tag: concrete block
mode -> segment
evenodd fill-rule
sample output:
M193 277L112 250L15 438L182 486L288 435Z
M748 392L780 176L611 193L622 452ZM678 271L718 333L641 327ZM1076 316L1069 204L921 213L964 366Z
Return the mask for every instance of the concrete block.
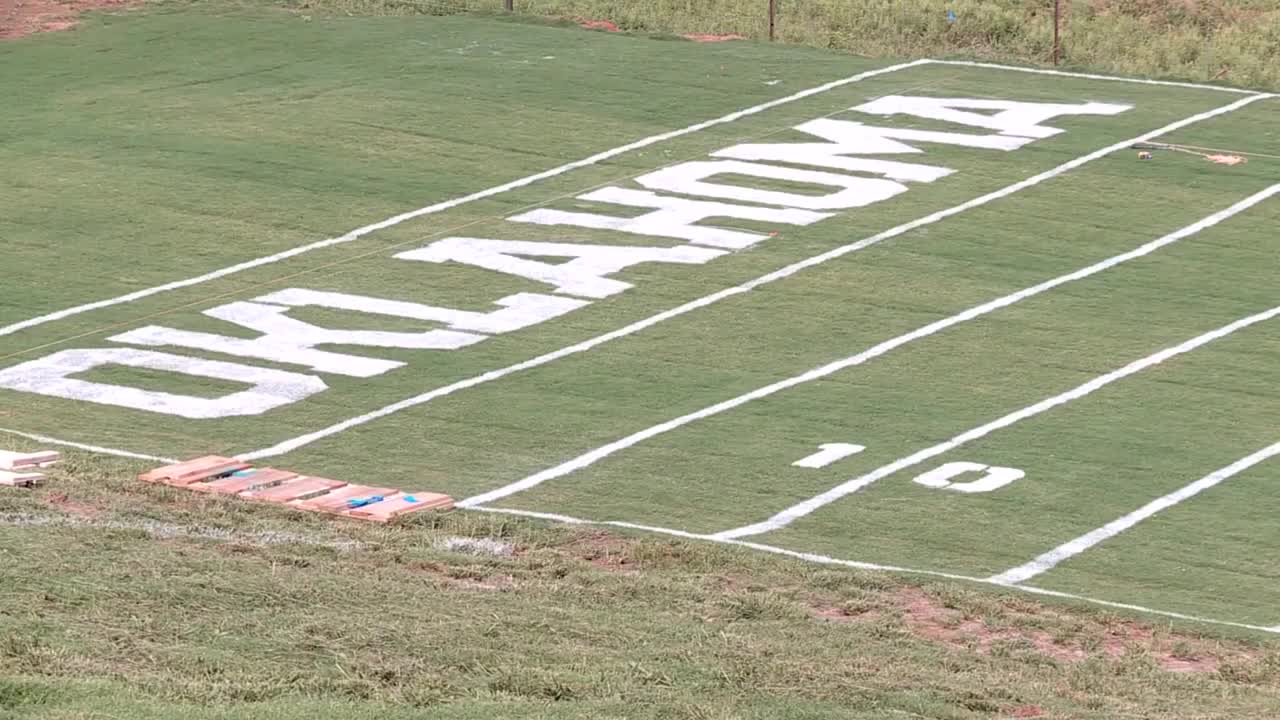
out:
M16 487L31 487L43 481L44 475L40 473L23 473L4 470L0 470L0 485Z
M46 467L60 460L60 453L53 451L41 451L30 453L23 453L0 450L0 470L6 470L10 471L40 466Z

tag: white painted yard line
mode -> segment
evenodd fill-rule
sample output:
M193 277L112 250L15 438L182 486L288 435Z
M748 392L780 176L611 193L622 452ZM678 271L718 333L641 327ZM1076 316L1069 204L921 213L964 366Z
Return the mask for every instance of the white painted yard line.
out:
M807 269L1000 199L1058 176L1112 153L1207 119L1231 112L1258 100L1263 96L1250 96L1218 108L1191 116L1157 129L1103 148L1016 183L966 202L895 227L878 234L802 260L737 286L721 290L621 328L531 359L434 389L376 410L241 456L245 460L281 455L369 422L481 384L583 352L616 339L634 334L657 324L790 276Z
M38 434L29 433L0 427L0 432L44 443L75 448L95 453L111 455L122 457L160 462L167 464L173 464L179 462L174 459L155 456L118 449L103 447L58 439Z
M1144 256L1219 223L1279 193L1280 183L1188 226L1130 251L977 306L883 342L859 353L825 365L637 432L501 488L461 501L459 505L466 507L489 503L585 468L609 456L656 436L796 386L823 378L845 369L863 364L911 342L928 337L951 327L980 317L1070 282L1087 277L1133 259Z
M341 236L324 240L234 265L202 275L54 312L0 328L1 336L94 310L130 302L168 291L200 284L254 268L275 263L313 251L354 241L365 235L420 217L437 213L479 200L491 197L578 169L596 164L620 155L658 143L719 125L729 123L754 114L869 78L928 63L928 60L917 60L865 72L827 83L684 128L655 135L532 175L468 195L410 211L351 231Z
M1198 89L1249 95L1272 96L1270 93L1198 83L1144 79L1100 74L1095 74L1016 66L970 61L944 60L929 60L930 64L946 65L1005 70L1026 73L1094 80L1113 81L1149 85Z
M1075 601L1194 622L1239 628L1276 634L1280 634L1280 626L1267 627L1167 611L1139 605L1110 601L1086 596L1023 585L1003 585L987 579L951 573L840 559L818 554L799 552L776 546L666 528L616 521L594 521L558 514L492 507L476 507L471 510L536 518L577 525L608 526L632 529L695 540L707 541L781 555L817 564L835 565L857 569L934 577L963 582L968 582L1021 591L1026 593Z
M1050 570L1062 562L1087 550L1129 529L1160 512L1217 485L1238 474L1268 459L1280 454L1280 441L1208 475L1176 491L1161 497L1126 515L1042 554L1026 564L1013 568L989 578L990 582L1009 585L1018 584Z
M1244 318L1133 362L1119 369L1093 379L1070 390L1051 397L968 431L949 440L922 450L839 485L826 492L791 507L762 522L717 533L717 537L729 539L765 533L780 529L825 506L893 474L955 449L998 430L1085 396L1105 386L1255 324L1280 316L1280 305Z

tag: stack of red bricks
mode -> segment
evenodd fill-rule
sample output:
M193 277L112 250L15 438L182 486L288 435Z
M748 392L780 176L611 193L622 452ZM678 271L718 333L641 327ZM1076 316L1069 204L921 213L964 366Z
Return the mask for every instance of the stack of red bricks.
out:
M138 479L201 492L238 497L253 501L273 503L298 509L382 523L422 510L452 508L453 502L449 496L433 493L406 493L395 489L360 485L270 468L255 468L246 462L219 456L207 456L160 468L140 475Z
M27 487L32 487L40 483L44 478L44 474L36 471L51 466L60 460L60 453L52 451L40 451L32 453L22 453L6 451L0 451L0 486Z

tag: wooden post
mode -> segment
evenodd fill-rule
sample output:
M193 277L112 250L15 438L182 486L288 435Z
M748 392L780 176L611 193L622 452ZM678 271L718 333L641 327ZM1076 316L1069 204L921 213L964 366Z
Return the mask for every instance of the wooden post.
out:
M1060 41L1061 2L1061 0L1054 0L1054 22L1053 45L1053 63L1055 66L1059 65L1061 48Z
M514 11L514 0L504 0L504 10L509 13Z
M771 42L775 40L776 10L776 0L768 0L768 38Z

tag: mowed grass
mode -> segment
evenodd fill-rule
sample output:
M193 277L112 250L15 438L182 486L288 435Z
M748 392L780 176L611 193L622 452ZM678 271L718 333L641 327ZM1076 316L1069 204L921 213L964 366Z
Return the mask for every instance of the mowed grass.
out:
M1280 706L1275 644L1264 635L1181 623L1156 627L1099 611L1039 606L1022 594L825 567L701 543L560 528L463 512L382 530L145 486L133 478L146 465L75 455L41 490L0 492L0 711L34 717L208 717L973 718L1036 712L1048 717L1272 717ZM469 18L307 18L266 10L212 11L168 6L94 20L76 32L0 45L1 61L22 62L46 90L8 81L23 110L3 110L6 194L20 210L2 220L4 267L23 267L0 292L0 324L185 277L316 240L874 67L878 64L795 47L704 46ZM628 434L831 361L966 308L1117 254L1191 223L1276 182L1280 143L1273 98L1172 134L1165 140L1256 153L1249 164L1230 169L1168 152L1145 164L1123 151L1007 198L577 356L366 424L268 462L303 472L466 496L504 485ZM486 311L498 297L546 287L468 267L398 261L390 255L450 235L623 244L644 238L515 224L501 219L531 206L600 211L573 196L740 142L801 141L789 127L816 117L859 118L845 109L887 93L1131 104L1120 116L1056 118L1064 133L1009 153L927 145L919 160L957 169L955 176L807 228L745 226L779 234L754 248L697 266L642 265L617 275L636 287L559 319L457 352L372 351L408 366L371 380L325 376L329 391L264 417L199 422L0 390L0 426L171 457L249 451L584 339L1013 183L1113 143L1239 99L1233 94L927 65L867 80L274 265L0 337L0 367L66 348L111 347L109 335L146 324L236 334L201 311L289 286L333 290ZM758 520L855 475L1274 303L1276 200L1157 254L904 348L874 362L659 437L505 503L510 507L711 532ZM996 573L1274 441L1275 333L1266 323L945 458L1021 467L1029 477L986 497L920 489L907 472L762 540L795 550L969 574ZM1264 465L1043 577L1052 589L1270 627L1276 534L1267 520L1275 465ZM110 366L84 378L212 397L230 386ZM790 466L825 442L861 442L868 451L816 472ZM460 556L435 546L453 535L513 542L513 557ZM350 314L301 310L296 317L343 328ZM361 328L420 330L417 324L363 317ZM953 131L947 124L877 117L876 123ZM71 62L102 68L98 77L65 71Z
M331 237L399 213L487 188L641 138L721 115L875 65L868 61L791 48L719 47L618 38L529 24L452 18L306 18L281 10L161 5L118 14L93 15L75 32L44 35L0 44L0 63L23 70L0 76L0 155L4 265L25 271L7 276L0 300L0 327L32 315L137 290ZM504 197L495 204L473 205L448 220L457 227L512 208ZM335 251L325 262L342 261L360 253ZM94 68L90 73L67 73L68 64ZM50 283L54 273L75 281Z
M811 564L688 541L611 534L460 512L387 529L328 520L138 483L132 476L146 465L72 453L42 490L0 493L0 712L7 718L425 718L833 718L925 717L958 720L998 717L1107 718L1270 717L1280 708L1280 658L1273 645L1163 625L1138 624L1117 614L1033 603L1024 596ZM512 553L500 556L445 549L444 542L462 537L504 542Z
M712 533L755 522L825 490L1229 322L1275 307L1275 241L1264 231L1280 219L1280 203L1274 199L1179 244L892 351L868 363L659 435L505 502L511 507ZM1197 158L1162 153L1156 166L1138 162L1126 152L979 210L841 259L616 345L598 357L567 361L490 391L569 385L592 376L634 377L653 370L649 358L661 358L665 369L608 397L647 420L573 446L545 468L653 425L861 351L964 309L1136 248L1271 185L1264 162L1227 176ZM849 559L985 576L1017 565L1279 440L1272 419L1277 410L1274 323L1265 323L892 476L760 541ZM1274 626L1274 566L1254 561L1260 548L1280 546L1280 534L1264 519L1276 507L1257 486L1276 476L1275 462L1254 469L1251 490L1194 499L1176 515L1151 521L1163 529L1164 543L1145 544L1146 525L1133 531L1125 561L1093 572L1088 553L1046 579L1054 589L1089 593L1106 587L1105 598ZM911 478L951 460L1024 469L1027 479L990 495L967 497L917 486ZM1262 127L1273 110L1264 105L1181 131L1176 139L1192 144L1221 141L1229 127ZM830 441L865 444L867 451L818 471L789 466ZM559 401L569 414L585 413L597 403L587 397ZM711 382L718 382L715 400L698 396Z

